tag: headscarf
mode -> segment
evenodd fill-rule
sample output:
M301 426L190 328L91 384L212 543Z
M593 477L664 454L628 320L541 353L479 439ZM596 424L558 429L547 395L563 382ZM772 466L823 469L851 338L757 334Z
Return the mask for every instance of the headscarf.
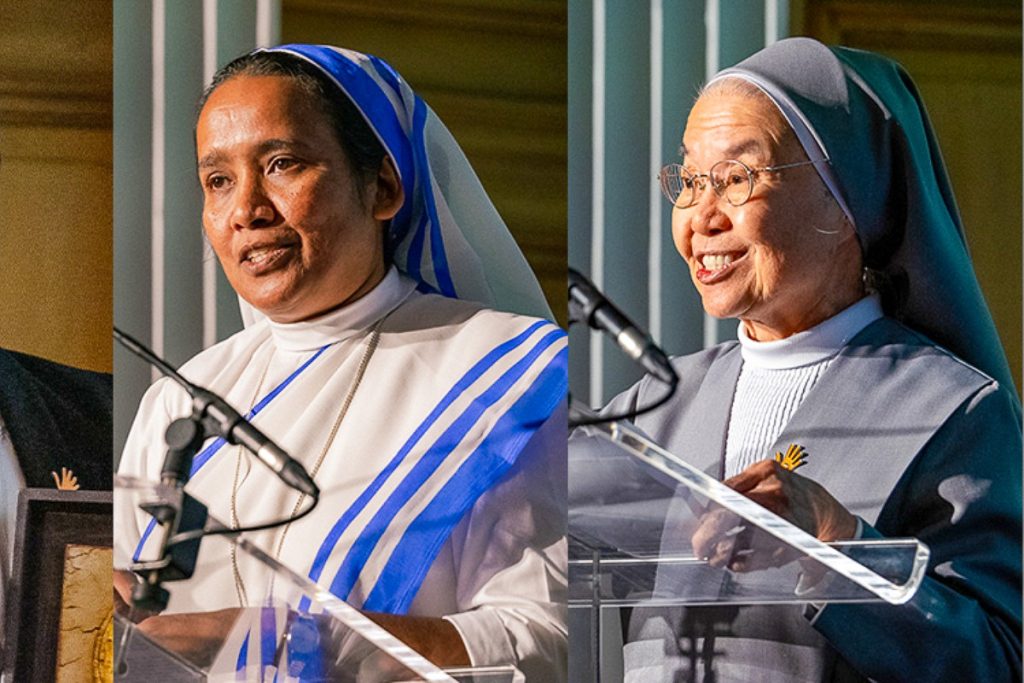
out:
M422 289L451 297L479 302L496 309L551 319L551 313L535 276L456 141L438 117L389 64L377 57L337 47L300 44L290 44L256 51L289 53L318 67L354 103L393 161L404 190L405 202L390 224L387 237L397 268L420 283ZM243 317L248 325L254 317L251 308L242 302Z
M909 293L902 321L1002 383L1014 395L1012 376L994 324L972 266L959 213L935 136L916 88L901 65L877 54L843 47L828 47L808 37L781 40L715 76L712 81L736 76L757 86L779 107L810 159L828 158L829 164L813 164L856 230L866 266L885 272L905 272L909 281Z

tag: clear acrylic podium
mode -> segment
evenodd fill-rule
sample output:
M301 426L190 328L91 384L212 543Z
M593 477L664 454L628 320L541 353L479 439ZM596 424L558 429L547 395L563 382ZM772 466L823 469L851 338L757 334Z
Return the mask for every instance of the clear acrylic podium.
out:
M115 620L115 680L125 683L160 681L331 681L359 683L402 683L416 681L474 683L524 683L523 675L512 666L440 670L356 609L302 575L297 574L241 536L217 535L203 538L200 554L220 545L222 553L232 543L237 553L247 555L266 565L273 576L272 589L259 607L245 608L234 613L212 644L199 653L184 653L158 636L151 637L133 623L139 619L134 614L119 614ZM118 476L115 480L115 510L123 504L135 508L141 503L181 504L180 490ZM167 591L189 590L189 580L164 583ZM206 523L207 529L224 527L211 517ZM116 568L125 569L126 560L115 557Z
M603 651L616 647L616 641L601 632L601 624L621 624L601 611L607 607L785 604L882 601L901 605L913 596L924 577L929 553L927 547L916 539L867 540L825 544L687 463L684 454L672 454L651 441L628 423L612 422L575 429L569 442L569 570L572 653L590 650L597 678ZM575 674L573 680L589 678Z

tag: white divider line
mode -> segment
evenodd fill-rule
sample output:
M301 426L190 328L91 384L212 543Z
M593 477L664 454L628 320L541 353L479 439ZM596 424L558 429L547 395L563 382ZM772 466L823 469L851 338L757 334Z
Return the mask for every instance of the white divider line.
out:
M592 125L592 172L591 269L590 278L599 289L604 290L604 251L605 231L604 227L605 139L605 70L606 10L604 0L595 0L593 10ZM591 334L590 339L590 405L600 405L604 404L602 335Z
M152 0L152 119L151 123L152 147L151 173L152 177L151 198L151 347L158 356L164 356L164 292L165 270L164 258L165 148L165 52L166 34L165 19L166 13L165 0ZM154 367L151 372L154 382L161 374Z
M649 211L648 288L649 333L656 343L662 344L662 242L664 230L661 194L659 184L654 179L662 164L662 137L664 100L663 91L663 29L664 21L662 0L651 0L650 58L650 146Z

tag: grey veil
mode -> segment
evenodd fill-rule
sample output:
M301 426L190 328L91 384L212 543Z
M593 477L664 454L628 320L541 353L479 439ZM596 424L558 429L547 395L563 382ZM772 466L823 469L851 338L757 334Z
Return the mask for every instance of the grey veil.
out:
M830 48L808 37L781 40L714 78L739 77L759 87L779 106L811 159L825 155L831 163L814 165L856 228L866 266L889 273L904 272L910 282L903 321L999 381L1014 394L1011 372L972 266L959 214L934 134L913 82L899 64L876 54L845 48Z

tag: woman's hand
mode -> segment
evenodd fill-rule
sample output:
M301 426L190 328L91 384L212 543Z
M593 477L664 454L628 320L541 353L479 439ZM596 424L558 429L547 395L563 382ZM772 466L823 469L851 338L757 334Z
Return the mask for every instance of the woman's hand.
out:
M141 609L132 605L132 593L139 580L134 573L124 570L113 570L113 602L115 612L134 623L138 623L156 614L155 612Z
M825 543L852 538L856 532L856 518L821 486L812 480L788 470L773 460L763 460L722 482ZM695 556L707 559L712 566L728 568L735 571L747 571L784 564L793 559L777 539L744 523L733 513L719 507L705 514L691 540Z
M469 666L471 663L463 641L453 624L441 618L386 614L375 612L363 612L367 617L397 637L435 665L443 667Z
M739 474L724 481L729 486L823 542L829 542L852 538L856 532L856 518L821 486L814 481L788 470L773 460L763 460L751 466Z
M138 623L139 630L162 647L178 654L192 663L202 668L210 666L223 645L224 641L242 610L238 608L230 608L217 611L152 616Z

